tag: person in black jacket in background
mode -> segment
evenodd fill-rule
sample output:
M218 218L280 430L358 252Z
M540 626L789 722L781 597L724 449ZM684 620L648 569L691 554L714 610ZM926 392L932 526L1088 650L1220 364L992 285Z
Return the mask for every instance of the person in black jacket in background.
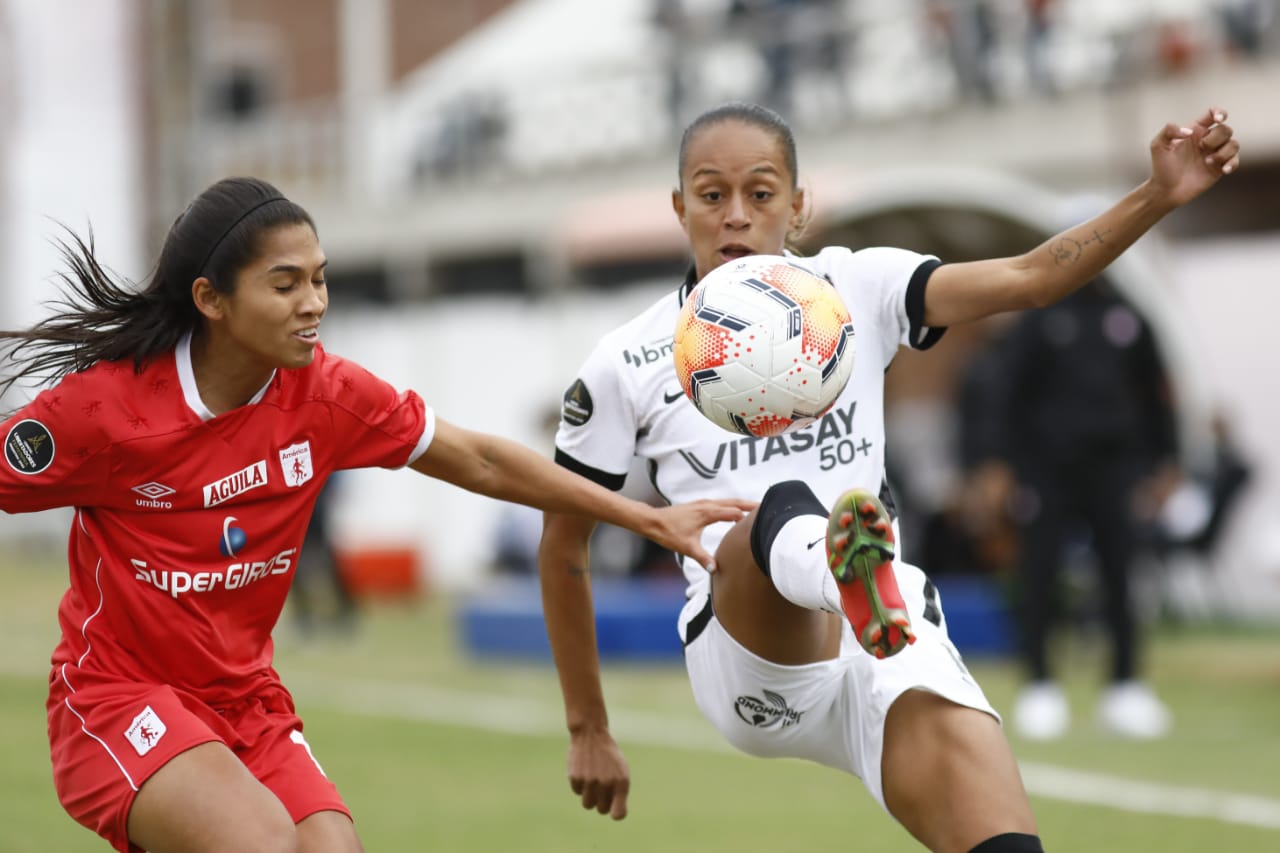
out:
M1071 537L1086 528L1100 574L1101 607L1112 646L1110 682L1098 705L1098 723L1115 734L1139 738L1163 737L1172 725L1171 715L1149 687L1137 678L1137 624L1130 580L1143 525L1178 479L1176 425L1165 370L1149 325L1106 279L1099 279L1053 306L1037 312L1025 312L974 361L965 386L963 454L971 472L970 495L993 513L1006 512L1020 528L1021 554L1018 565L1018 617L1022 634L1022 655L1030 680L1014 704L1014 726L1025 738L1050 739L1063 735L1071 722L1067 701L1051 674L1048 651L1058 581Z

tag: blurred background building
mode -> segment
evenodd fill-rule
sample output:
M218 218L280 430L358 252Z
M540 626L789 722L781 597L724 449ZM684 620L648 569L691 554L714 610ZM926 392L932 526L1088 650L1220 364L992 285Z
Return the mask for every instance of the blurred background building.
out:
M326 345L425 397L444 418L550 449L544 420L598 335L673 285L688 263L670 202L679 132L700 111L730 98L759 100L783 111L800 137L801 175L815 202L810 244L899 245L958 261L1024 251L1063 226L1095 212L1147 175L1147 142L1166 121L1187 121L1211 104L1226 106L1244 147L1242 172L1170 218L1115 265L1111 281L1152 324L1171 375L1188 483L1212 480L1224 426L1253 473L1216 546L1166 591L1185 605L1244 615L1280 614L1280 405L1272 388L1269 320L1280 308L1280 110L1280 7L1275 0L908 0L248 0L0 0L0 316L5 327L28 323L52 294L57 223L94 231L102 258L124 277L143 279L167 227L193 194L225 174L254 174L272 181L313 213L331 263ZM332 534L344 550L402 548L436 585L473 586L493 563L500 506L417 476L362 471L345 480L332 515ZM921 539L964 481L956 445L959 386L969 359L1002 324L998 320L951 332L931 355L903 353L890 376L890 453L913 531ZM0 535L60 543L66 520L25 517ZM1184 527L1207 514L1193 494L1173 515Z

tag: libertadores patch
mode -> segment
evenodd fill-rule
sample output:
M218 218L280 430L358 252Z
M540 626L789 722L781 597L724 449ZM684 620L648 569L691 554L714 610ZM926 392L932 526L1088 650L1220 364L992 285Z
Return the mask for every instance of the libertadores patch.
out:
M11 468L21 474L32 475L42 472L50 466L55 456L55 444L49 429L39 421L31 419L24 419L13 426L6 437L4 448L6 460Z

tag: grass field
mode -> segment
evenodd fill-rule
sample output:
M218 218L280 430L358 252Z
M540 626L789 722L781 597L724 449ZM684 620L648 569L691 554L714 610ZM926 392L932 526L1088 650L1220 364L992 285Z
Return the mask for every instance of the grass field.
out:
M455 649L448 601L436 599L416 605L369 605L355 635L302 641L282 630L277 664L296 697L313 750L352 808L369 851L687 851L744 853L788 847L811 850L910 851L920 849L870 799L852 777L796 761L763 761L732 753L696 713L681 666L606 666L606 686L616 733L633 768L631 816L620 824L581 810L564 780L565 747L557 681L551 667L475 664ZM1091 710L1102 662L1082 643L1066 650L1066 680L1078 722L1069 738L1050 745L1014 742L1048 851L1131 851L1280 850L1280 630L1198 626L1157 629L1148 652L1152 679L1178 716L1175 736L1154 745L1116 741L1092 729ZM0 820L2 853L101 851L107 847L64 815L51 788L43 706L48 656L56 640L55 612L65 569L0 567ZM1016 669L1005 661L969 661L998 709L1007 709L1018 683Z

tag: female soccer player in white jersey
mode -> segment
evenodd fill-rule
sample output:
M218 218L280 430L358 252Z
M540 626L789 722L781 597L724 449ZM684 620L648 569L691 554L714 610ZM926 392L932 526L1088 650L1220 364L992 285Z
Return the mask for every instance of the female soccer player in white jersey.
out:
M324 255L309 215L262 180L236 178L220 181L197 197L171 227L150 282L137 292L114 283L79 237L63 247L70 267L63 311L26 331L0 333L15 349L9 381L51 375L60 380L1 425L0 511L19 512L64 506L76 508L69 544L70 586L58 610L63 637L54 652L47 707L55 788L67 812L122 851L357 851L362 849L346 806L311 754L289 694L272 666L271 633L283 606L312 508L328 474L340 468L405 466L491 497L617 522L705 564L711 559L698 537L706 523L740 519L753 502L708 501L657 511L582 479L519 444L457 428L438 418L416 393L399 391L351 362L325 352L318 333L328 304Z
M948 639L938 595L922 571L893 557L892 505L884 484L883 375L900 345L926 349L950 326L1001 312L1047 305L1087 283L1166 213L1195 197L1238 166L1238 146L1221 110L1212 109L1186 127L1169 124L1151 142L1152 175L1110 210L1018 257L952 265L898 248L829 248L794 262L832 281L851 311L858 346L853 376L831 412L806 431L769 438L743 438L718 429L683 399L671 358L636 358L633 353L669 354L677 313L696 282L720 264L750 254L781 254L806 211L792 132L778 115L754 105L728 104L704 113L685 129L672 205L693 250L693 271L679 288L600 340L569 390L556 443L560 464L617 489L635 456L642 457L657 491L671 502L720 495L761 501L744 521L707 528L704 543L718 555L714 575L684 559L689 598L678 622L694 699L727 741L753 755L805 758L851 772L922 845L945 853L1039 851L1041 845L1018 771L995 714ZM588 563L591 520L548 513L540 555L545 614L562 685L570 734L569 781L585 807L625 817L630 773L608 729L592 632Z

